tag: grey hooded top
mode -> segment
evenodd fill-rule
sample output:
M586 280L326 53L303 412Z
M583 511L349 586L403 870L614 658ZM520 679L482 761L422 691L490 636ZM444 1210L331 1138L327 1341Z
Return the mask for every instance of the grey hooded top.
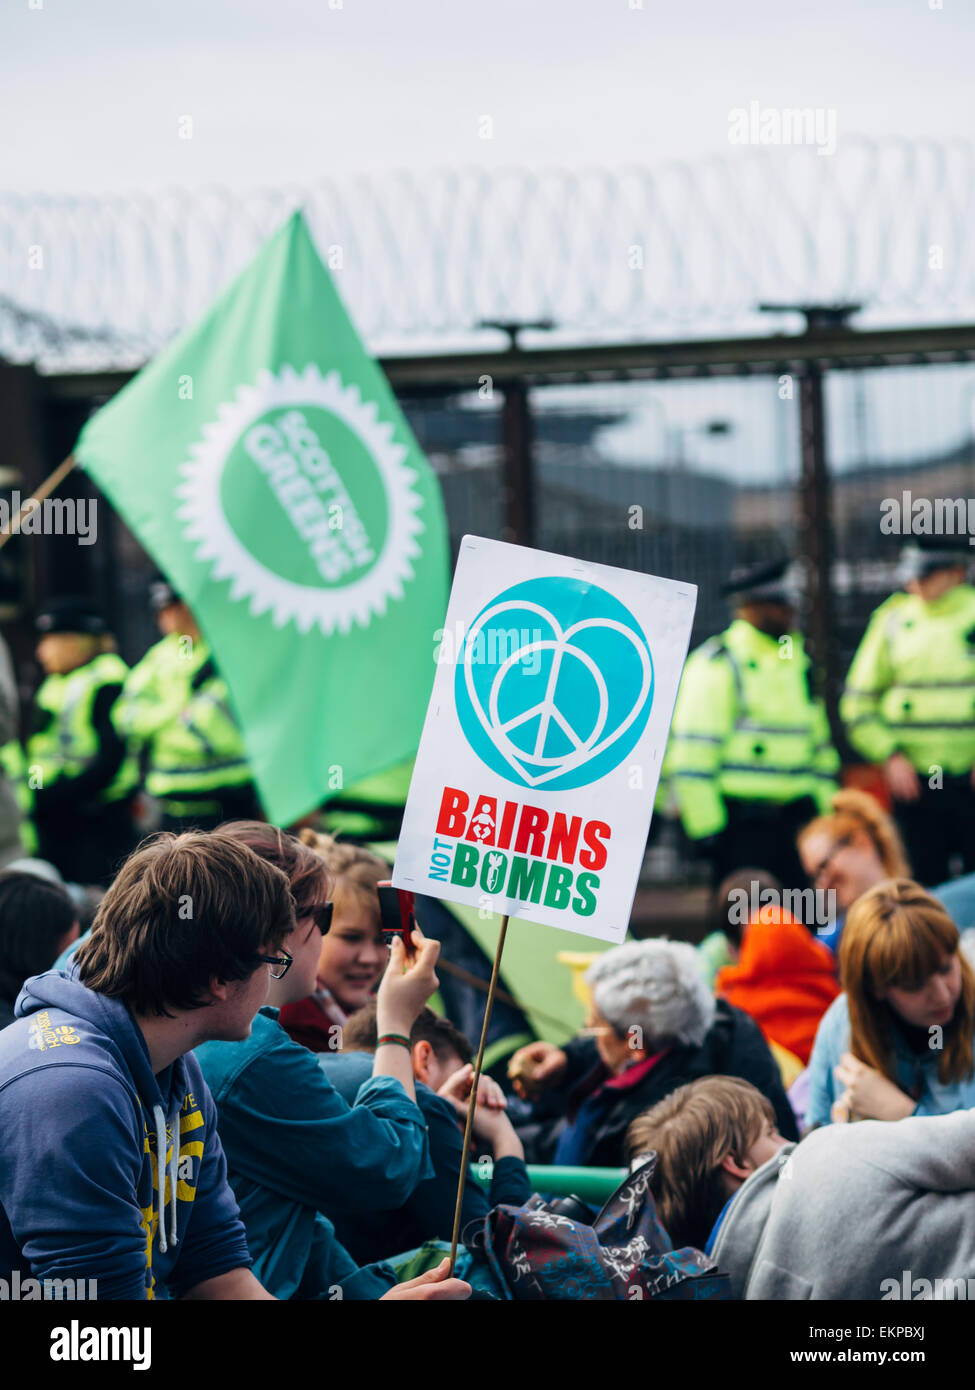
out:
M861 1299L955 1297L961 1285L944 1281L975 1280L975 1110L960 1110L947 1115L833 1125L816 1130L798 1145L788 1145L747 1179L725 1211L711 1254L730 1276L732 1297L754 1299Z

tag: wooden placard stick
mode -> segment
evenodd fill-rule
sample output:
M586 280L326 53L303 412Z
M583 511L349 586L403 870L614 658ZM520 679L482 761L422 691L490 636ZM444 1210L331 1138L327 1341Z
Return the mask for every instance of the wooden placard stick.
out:
M453 1277L459 1236L464 1192L468 1167L474 1114L477 1098L478 1087L499 973L501 958L509 919L507 914L502 917L497 947L485 1007L485 1011L468 1104L451 1246L449 1276Z

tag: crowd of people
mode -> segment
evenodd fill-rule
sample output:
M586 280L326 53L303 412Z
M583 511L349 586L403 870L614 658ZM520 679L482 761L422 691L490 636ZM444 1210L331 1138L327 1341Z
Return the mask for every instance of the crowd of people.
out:
M439 942L417 927L409 944L384 937L377 889L391 869L375 851L306 825L285 830L262 821L226 690L190 611L161 579L153 594L163 638L128 671L98 610L84 600L56 600L37 615L43 680L26 743L7 753L0 826L11 831L0 862L0 1276L71 1282L101 1298L413 1300L515 1297L532 1277L532 1249L484 1252L497 1211L547 1212L549 1221L595 1227L598 1209L575 1195L561 1206L544 1186L555 1174L602 1170L654 1205L669 1244L723 1275L731 1298L901 1298L901 1271L935 1290L967 1276L975 1254L975 1057L975 975L967 953L975 888L966 876L941 884L920 788L941 707L915 667L923 621L959 636L974 594L961 579L924 591L922 583L959 565L939 551L877 615L850 675L851 726L885 765L888 796L836 784L839 763L800 648L779 649L790 622L780 568L735 581L740 605L731 629L690 658L664 771L689 835L701 843L715 875L706 935L697 946L664 933L605 949L585 972L589 1017L574 1038L524 1043L479 1083L472 1118L475 1165L465 1168L464 1123L474 1081L472 1042L437 1007ZM975 742L965 767L944 758L956 813L972 788ZM154 807L156 830L136 846L135 795ZM461 1201L458 1258L446 1259ZM949 868L971 867L949 840Z
M125 860L83 935L76 902L45 866L30 860L0 873L0 979L8 1024L0 1032L0 1274L89 1281L102 1298L428 1299L470 1297L473 1250L463 1246L454 1276L443 1259L452 1230L472 1069L472 1043L431 1007L439 945L416 928L411 951L382 939L376 886L390 871L378 855L306 829L296 836L259 821L234 821L211 831L159 832ZM729 1276L732 1297L883 1297L882 1281L906 1267L929 1279L963 1276L972 1238L961 1198L975 1187L965 1146L975 1100L975 978L958 929L940 901L906 876L883 877L883 855L904 859L894 826L864 792L836 794L837 855L876 856L880 875L848 903L836 953L779 906L763 906L737 924L741 874L714 895L731 959L711 977L708 946L652 937L605 950L586 972L591 1001L586 1027L561 1047L537 1040L512 1055L510 1088L481 1077L473 1127L477 1155L494 1157L488 1181L467 1170L461 1233L481 1231L493 1207L523 1207L534 1190L526 1161L566 1168L651 1168L648 1186L672 1243L705 1252ZM802 846L816 844L829 817L801 833Z

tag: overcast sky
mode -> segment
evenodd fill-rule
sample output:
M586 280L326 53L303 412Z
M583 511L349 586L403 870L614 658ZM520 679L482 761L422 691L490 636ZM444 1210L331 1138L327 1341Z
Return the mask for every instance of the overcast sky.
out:
M306 184L323 176L464 166L615 167L729 153L729 112L746 106L825 108L835 113L837 140L847 135L969 138L972 127L975 0L860 0L641 0L561 0L340 0L237 0L0 0L0 192L91 193L219 183L233 189ZM970 370L938 376L946 398L930 410L931 382L890 376L873 384L858 441L847 404L832 448L836 459L915 452L920 444L949 447L975 425ZM660 407L696 457L719 466L731 450L745 474L764 457L785 459L769 432L771 415L744 402L661 386L657 410L639 410L605 439L606 450L627 457L661 430ZM726 440L702 438L699 426L718 409L735 427Z
M0 0L0 191L95 191L220 182L235 188L311 179L340 172L478 164L553 166L643 164L728 150L728 112L749 104L835 108L838 133L967 136L971 128L975 3L969 0L862 0L642 0L532 0L340 0L264 0ZM179 139L181 117L192 119L192 139ZM479 138L484 115L492 118L492 139Z

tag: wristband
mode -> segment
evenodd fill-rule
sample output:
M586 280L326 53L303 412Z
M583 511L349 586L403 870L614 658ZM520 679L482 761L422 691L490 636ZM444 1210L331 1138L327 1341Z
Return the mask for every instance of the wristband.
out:
M393 1033L388 1033L377 1038L377 1049L382 1046L388 1044L393 1044L402 1046L411 1052L411 1044L409 1038L404 1035Z

